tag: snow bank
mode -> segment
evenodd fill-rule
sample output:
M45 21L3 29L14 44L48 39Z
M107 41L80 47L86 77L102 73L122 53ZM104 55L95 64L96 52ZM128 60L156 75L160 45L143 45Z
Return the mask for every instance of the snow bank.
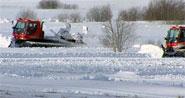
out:
M154 45L147 44L149 45L144 45L140 46L140 49L139 53L145 53L150 54L152 58L161 58L163 54L163 50L159 47Z
M8 38L3 36L3 35L0 34L0 47L4 47L2 48L8 47L11 41L11 38L9 36Z

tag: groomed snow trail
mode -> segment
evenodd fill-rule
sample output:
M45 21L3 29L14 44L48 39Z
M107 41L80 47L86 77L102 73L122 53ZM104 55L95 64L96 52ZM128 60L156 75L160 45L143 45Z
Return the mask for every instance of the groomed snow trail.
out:
M87 96L87 98L115 98L120 97L133 98L136 96L143 98L175 98L178 96L185 96L185 62L184 58L167 58L163 59L159 58L151 58L151 55L144 53L139 53L135 52L131 53L113 53L110 49L102 48L82 48L77 48L0 48L0 93L2 97L13 98L24 97L28 98L32 98L37 95L43 95L47 97L49 96L57 98L61 98L61 95L67 96L71 95L70 98L80 98L83 96Z

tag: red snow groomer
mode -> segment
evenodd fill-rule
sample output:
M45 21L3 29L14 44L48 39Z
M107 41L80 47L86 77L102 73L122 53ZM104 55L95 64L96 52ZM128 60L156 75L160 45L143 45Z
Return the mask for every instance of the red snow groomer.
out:
M69 24L66 25L66 28L60 28L60 31L57 33L55 33L52 29L51 32L55 35L53 36L45 36L44 37L45 33L43 30L43 22L39 20L35 20L24 18L19 18L16 23L14 27L13 28L13 34L12 32L13 37L10 45L8 46L11 47L71 47L76 46L82 44L83 44L82 39L79 40L74 38L69 32L71 28L71 25Z
M168 32L167 31L167 36L165 37L166 43L166 45L164 46L162 45L163 50L164 52L163 57L185 57L185 26L172 26Z

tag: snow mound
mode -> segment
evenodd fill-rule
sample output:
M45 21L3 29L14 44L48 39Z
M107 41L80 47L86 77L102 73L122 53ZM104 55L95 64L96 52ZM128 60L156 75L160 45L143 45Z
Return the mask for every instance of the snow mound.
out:
M163 52L163 51L160 47L153 45L147 44L149 45L141 45L140 48L139 53L145 53L150 54L152 58L162 58Z
M4 36L0 34L0 47L4 47L2 48L8 47L11 41L11 38L9 37L4 37Z

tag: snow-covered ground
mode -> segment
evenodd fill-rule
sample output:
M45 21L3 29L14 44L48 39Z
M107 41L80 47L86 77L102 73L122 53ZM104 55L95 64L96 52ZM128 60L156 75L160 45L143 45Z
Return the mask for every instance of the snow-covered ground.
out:
M140 45L140 43L132 47L129 51L121 53L114 53L111 49L103 48L98 40L101 35L101 23L84 23L72 24L72 32L82 31L83 25L88 26L90 29L86 39L87 45L86 47L62 48L6 48L9 42L9 38L11 35L11 23L8 22L0 23L2 32L0 38L1 42L0 46L5 48L0 48L0 97L5 98L39 98L37 97L46 98L139 98L177 98L177 96L185 96L185 60L182 58L171 58L161 59L162 52L159 47L151 45ZM136 29L136 34L141 35L140 39L145 38L143 39L151 38L151 33L146 32L154 32L153 36L158 36L170 26L166 25L158 25L157 23L139 22L138 29L142 26L145 30ZM64 23L48 22L45 27L45 30L49 32L50 28L57 31ZM95 43L91 43L93 39Z
M126 9L135 6L146 6L150 0L139 0L139 3L134 0L61 0L67 3L74 4L78 4L80 8L77 10L45 10L37 9L36 6L39 0L0 0L0 98L176 98L179 96L185 96L185 58L161 58L163 52L158 46L148 45L149 41L162 43L166 32L170 25L165 25L160 22L147 22L139 21L134 23L135 32L134 32L137 37L135 45L128 50L121 53L114 53L111 49L103 48L100 39L102 35L102 23L91 22L77 23L72 23L72 33L82 32L83 26L87 26L89 30L88 34L84 36L84 40L88 46L83 47L63 48L7 48L10 42L12 29L11 21L14 20L18 12L23 8L30 8L37 12L39 17L44 20L44 30L48 36L53 34L49 31L52 29L57 32L60 27L64 26L64 23L59 22L53 18L57 16L61 12L73 12L71 11L79 12L83 15L87 12L89 8L99 5L103 5L110 4L113 10L113 14L117 14L122 9Z
M0 48L0 84L0 91L1 97L10 98L17 98L22 97L31 98L39 96L47 97L51 96L54 97L59 98L63 96L71 98L80 98L85 95L88 98L111 98L124 97L124 96L133 98L136 96L143 98L175 98L178 96L185 96L185 65L184 67L185 60L182 58L168 58L164 59L158 58L155 59L146 54L132 53L113 53L110 49L100 48L47 48L49 49L41 48L4 48Z

